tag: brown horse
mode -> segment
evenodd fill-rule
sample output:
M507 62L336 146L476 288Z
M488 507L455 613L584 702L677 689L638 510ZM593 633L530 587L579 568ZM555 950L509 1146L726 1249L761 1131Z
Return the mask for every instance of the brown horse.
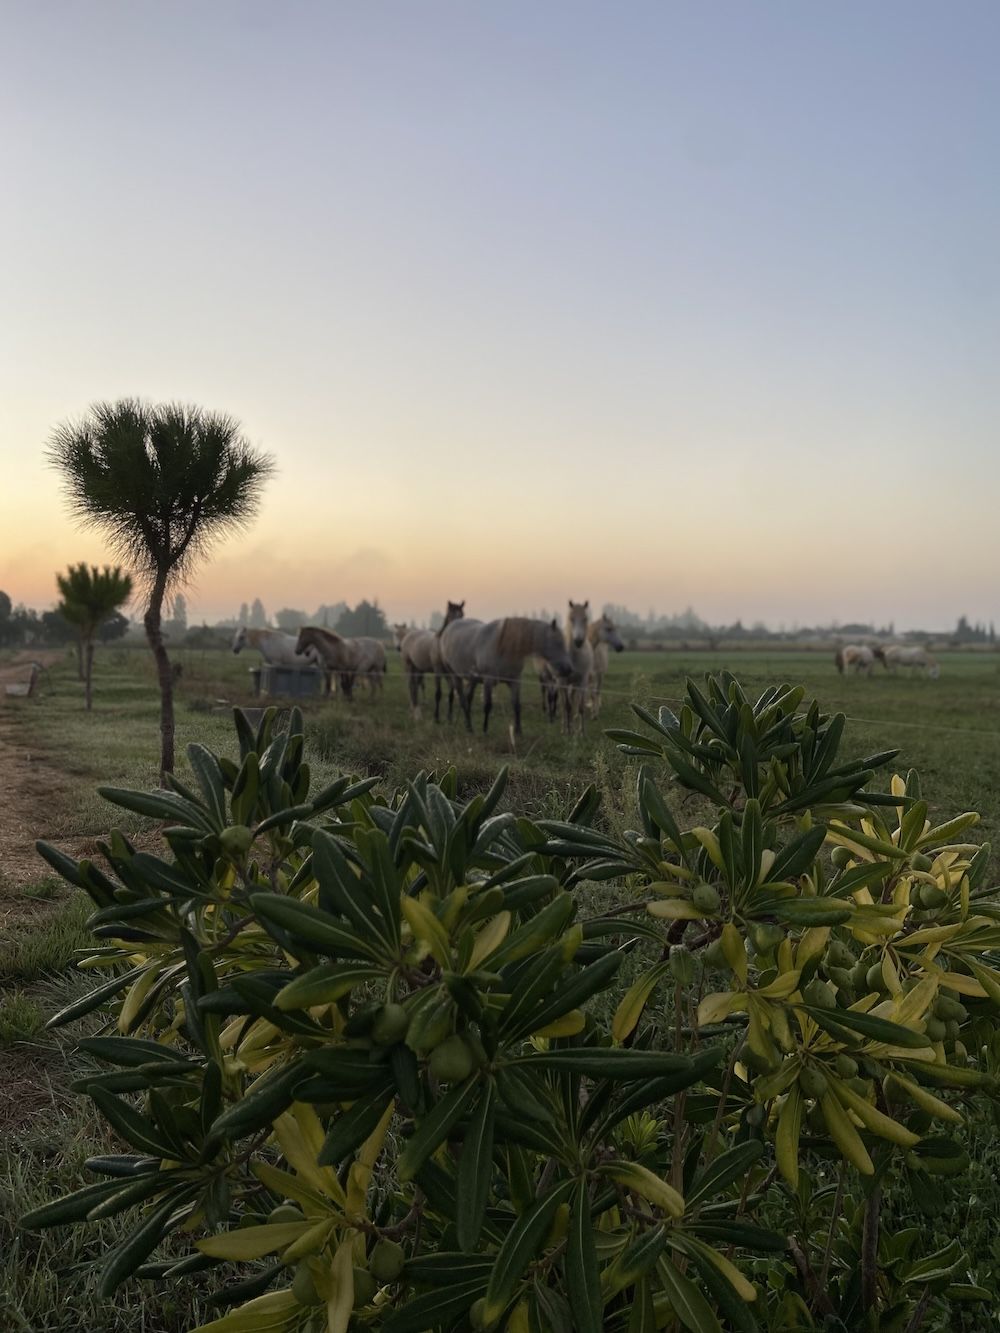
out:
M366 638L346 638L326 629L306 626L300 629L296 645L296 654L305 655L311 650L318 654L329 672L339 679L341 688L348 699L352 697L354 684L359 675L368 680L370 691L373 695L380 690L386 668L384 647L378 640Z
M419 717L419 692L423 689L425 675L433 671L435 679L435 721L440 721L440 707L442 695L442 677L445 673L440 654L440 636L447 625L464 616L464 602L453 602L449 600L442 626L436 630L408 629L397 645L401 652L414 719ZM453 713L454 691L452 687L449 692L449 721ZM396 626L397 638L400 627Z

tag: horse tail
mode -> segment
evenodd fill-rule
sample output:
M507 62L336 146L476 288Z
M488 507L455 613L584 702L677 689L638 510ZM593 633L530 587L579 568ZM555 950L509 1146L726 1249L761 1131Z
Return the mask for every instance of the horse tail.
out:
M835 657L835 663L839 674L843 674L845 667L845 658L843 649L842 647L837 650Z

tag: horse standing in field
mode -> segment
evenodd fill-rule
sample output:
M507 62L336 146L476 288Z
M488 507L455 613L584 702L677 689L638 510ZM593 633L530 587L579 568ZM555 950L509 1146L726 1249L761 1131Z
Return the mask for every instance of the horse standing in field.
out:
M550 721L554 721L561 694L564 710L564 729L568 734L572 731L574 718L578 718L581 734L584 726L584 715L590 692L594 661L593 647L590 639L589 600L579 604L570 599L564 637L572 665L572 673L561 682L547 662L543 662L540 674L544 707Z
M254 648L269 665L302 669L303 665L302 655L298 654L296 637L277 630L241 626L235 632L231 646L233 654L239 654L244 647ZM311 665L320 665L320 657L314 648L304 654Z
M329 672L338 677L345 697L352 698L354 682L360 676L365 678L373 695L381 689L386 666L384 646L377 640L365 637L345 638L331 631L315 627L303 627L298 634L296 652L301 656L313 652L317 654Z
M513 705L515 734L521 734L521 713L520 684L525 662L532 657L541 657L552 666L560 677L568 677L572 671L572 664L561 632L556 621L550 622L522 617L509 617L485 623L463 617L445 627L439 640L444 669L456 689L468 729L472 730L471 711L476 685L482 681L484 693L483 731L487 732L494 687L501 682L509 685Z
M835 662L838 672L842 675L847 675L852 668L856 674L865 674L871 676L878 649L874 650L865 645L846 645L839 648L835 656Z
M408 630L398 643L406 676L413 717L419 717L419 693L423 688L425 675L433 671L435 679L435 722L440 721L440 707L442 695L442 677L446 674L441 657L440 640L444 629L454 621L464 617L464 602L453 602L449 600L442 626L437 630ZM455 693L454 685L450 684L449 693L448 718L452 718Z
M593 668L591 677L590 698L591 716L596 718L600 711L603 680L607 672L609 659L609 650L619 653L624 650L624 644L618 630L613 621L605 612L600 617L591 623L588 634L589 640L593 649Z
M896 674L899 667L912 668L914 672L921 671L930 679L937 679L940 673L940 668L936 660L927 649L919 646L907 646L894 645L887 647L877 646L874 651L875 656L891 674Z

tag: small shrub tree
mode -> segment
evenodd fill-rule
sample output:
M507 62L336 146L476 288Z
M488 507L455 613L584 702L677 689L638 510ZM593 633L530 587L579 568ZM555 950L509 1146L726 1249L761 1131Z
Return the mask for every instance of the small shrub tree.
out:
M67 622L75 626L79 635L79 657L80 677L84 684L85 709L90 712L92 705L92 686L94 643L103 626L132 595L132 579L118 567L104 566L103 570L82 563L70 567L65 575L57 574L56 579L61 597L57 610Z
M300 715L280 734L269 711L255 733L238 713L239 763L189 747L196 784L148 794L102 789L117 806L166 822L167 857L140 850L116 831L102 847L106 870L39 845L50 865L93 897L99 949L86 961L108 979L51 1021L56 1025L110 1005L109 1029L80 1043L108 1068L80 1085L122 1138L123 1153L91 1161L96 1182L27 1216L26 1228L81 1222L140 1206L143 1219L103 1261L106 1293L131 1275L170 1282L230 1262L244 1267L217 1290L212 1333L252 1330L578 1330L919 1329L930 1317L960 1328L962 1307L987 1299L957 1236L944 1243L905 1223L922 1197L968 1164L962 1121L996 1094L999 909L985 878L988 850L965 841L974 813L932 826L914 773L871 789L893 751L855 762L838 755L845 719L801 707L802 689L770 689L753 704L726 674L689 693L681 714L639 712L647 731L614 733L637 767L637 828L619 838L602 828L591 788L564 820L532 820L499 809L506 780L462 802L454 774L421 774L390 799L345 776L311 799ZM664 766L706 814L684 829L660 786ZM155 1257L168 1233L192 1235L190 1255Z
M165 645L162 622L164 598L215 540L248 522L257 509L262 488L272 469L270 460L250 447L233 417L179 404L149 405L133 398L95 404L81 422L63 424L53 435L48 456L62 474L72 508L83 522L104 529L114 549L146 585L145 633L156 663L161 699L161 773L169 773L174 767L173 671Z

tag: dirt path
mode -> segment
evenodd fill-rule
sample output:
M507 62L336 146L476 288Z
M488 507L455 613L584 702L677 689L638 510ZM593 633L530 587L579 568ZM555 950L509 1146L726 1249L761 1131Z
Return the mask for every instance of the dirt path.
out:
M51 837L70 851L83 855L83 848L55 836L57 815L71 802L71 779L56 768L42 750L31 747L30 728L10 707L0 709L0 931L17 919L34 914L43 904L23 898L23 886L46 876L50 871L35 849L35 839Z

